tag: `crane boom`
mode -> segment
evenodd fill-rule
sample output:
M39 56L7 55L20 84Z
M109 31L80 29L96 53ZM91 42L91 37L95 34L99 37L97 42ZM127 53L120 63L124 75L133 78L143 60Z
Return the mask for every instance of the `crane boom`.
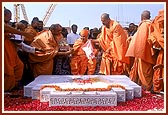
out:
M20 4L22 11L24 19L28 22L29 22L28 19L25 8L26 7L22 4Z
M22 4L14 4L14 20L15 22L19 22L20 20L20 6L23 14L24 19L28 22L28 18L26 13L25 6Z
M20 18L20 13L19 4L14 4L14 20L15 22L19 22Z
M20 20L20 6L23 14L24 19L28 22L29 22L28 19L26 12L26 10L24 4L14 4L14 20L15 22L19 22ZM44 26L45 26L47 22L49 19L49 18L54 10L56 5L58 4L51 4L48 9L45 15L44 14L43 22Z
M49 20L49 16L50 17L52 12L54 11L56 4L51 4L48 9L43 19L43 25L45 26L47 22Z

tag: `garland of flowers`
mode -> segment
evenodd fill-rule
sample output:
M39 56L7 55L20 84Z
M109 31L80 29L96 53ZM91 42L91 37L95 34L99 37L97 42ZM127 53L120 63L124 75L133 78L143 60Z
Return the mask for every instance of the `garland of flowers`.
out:
M75 78L74 77L73 82L79 83L83 83L83 84L87 83L91 83L92 85L93 82L97 82L102 81L99 77L95 77L95 78L81 79L83 78ZM107 82L106 80L105 82ZM103 81L104 81L104 80L103 79Z
M125 90L127 89L123 86L118 84L112 84L114 85L110 85L106 88L85 88L87 89L79 88L71 88L63 89L59 87L61 86L53 85L45 85L40 88L40 90L44 89L45 88L55 88L55 90L60 91L109 91L113 88L121 88Z
M109 91L113 88L121 88L125 90L127 89L123 86L118 84L111 84L113 85L108 85L108 87L106 88L85 88L87 89L79 88L71 88L63 89L59 87L61 86L53 85L45 85L40 88L40 90L44 89L45 88L55 88L55 90L60 91ZM95 82L101 81L100 78L96 77L96 78L80 79L77 78L73 79L73 82L79 83L83 83L83 84L87 83L91 83L91 85L94 81Z

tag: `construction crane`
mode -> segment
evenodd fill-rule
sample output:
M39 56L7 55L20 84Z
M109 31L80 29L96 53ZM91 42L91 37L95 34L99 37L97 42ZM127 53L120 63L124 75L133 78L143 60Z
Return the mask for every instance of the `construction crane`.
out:
M23 14L24 19L28 22L29 22L28 19L26 12L25 6L22 4L14 4L14 20L15 22L19 22L20 20L20 6ZM58 4L51 4L48 8L46 14L44 15L43 22L44 27L45 26L51 15L55 8L55 6Z
M25 8L26 7L22 4L14 4L14 20L15 22L19 22L20 20L20 7L21 7L24 19L28 22L29 22L28 19Z
M45 26L51 15L55 8L55 6L58 4L51 4L48 9L45 15L44 14L43 22L44 27Z
M20 11L19 4L14 4L14 20L15 22L19 22L20 18Z
M24 19L28 22L29 22L28 19L26 12L25 7L22 3L21 5L20 3L22 11Z

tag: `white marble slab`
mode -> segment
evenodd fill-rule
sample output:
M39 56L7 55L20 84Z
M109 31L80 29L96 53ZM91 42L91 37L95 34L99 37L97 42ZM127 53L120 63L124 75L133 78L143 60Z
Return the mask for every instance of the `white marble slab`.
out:
M126 100L126 91L124 89L120 88L112 88L113 91L116 92L117 96L117 102L125 102Z
M136 97L141 97L142 95L142 91L141 86L137 85L137 84L130 80L130 78L124 75L110 75L106 76L102 75L80 75L76 76L72 75L40 75L33 81L24 87L24 96L28 97L32 97L32 99L39 99L41 103L42 102L49 102L50 106L55 106L59 105L60 106L62 105L67 106L71 105L72 106L101 106L116 106L118 101L119 102L125 102L125 101L134 99ZM41 89L42 86L47 85L54 85L52 84L59 86L63 88L69 87L70 88L74 78L80 78L78 77L85 79L90 78L94 78L96 77L100 79L102 83L96 83L99 85L96 85L93 83L93 87L103 88L107 86L105 84L109 85L118 84L124 87L126 88L124 89L115 87L110 90L112 91L56 91L55 88L47 88ZM81 88L88 88L86 85L91 86L92 86L91 84L87 83L85 83L87 84L83 87L82 84L78 85L72 85L72 89L74 88L78 88L79 85L80 87ZM67 86L64 85L69 85Z
M117 94L114 92L109 91L109 92L105 94L105 93L101 92L103 93L96 94L96 93L95 91L93 95L93 91L91 94L86 94L88 93L85 94L81 92L76 94L70 93L70 94L65 93L60 95L61 91L59 92L51 92L50 97L49 106L117 106Z

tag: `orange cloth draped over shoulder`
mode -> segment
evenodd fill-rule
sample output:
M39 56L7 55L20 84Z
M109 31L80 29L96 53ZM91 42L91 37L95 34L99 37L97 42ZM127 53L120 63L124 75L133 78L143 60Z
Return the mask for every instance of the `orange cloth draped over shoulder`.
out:
M150 20L145 20L141 22L139 26L137 31L134 36L133 36L128 48L126 55L127 56L136 57L141 59L151 64L155 64L155 60L153 59L151 50L152 46L153 45L149 44L148 39L149 35L150 31L149 33L150 30L149 30L151 22Z
M134 81L138 79L138 83L146 88L146 90L150 90L152 86L153 70L153 66L155 63L155 61L153 57L152 43L151 45L148 41L148 40L150 33L150 27L151 21L149 20L145 20L140 23L137 31L133 37L130 43L127 51L126 56L135 57L135 61L134 62L133 67L130 72L130 79Z
M27 33L31 33L33 37L34 36L35 37L36 36L38 32L30 25L25 29L26 34ZM34 38L29 39L31 38L26 38L25 36L24 40L26 44L31 44L34 39Z
M11 41L10 42L9 33L5 33L4 40L4 91L9 91L16 86L19 80L21 80L23 72L23 68L24 66L22 62L19 58L17 54L17 52L15 44Z
M156 68L154 69L153 82L153 88L154 92L158 92L159 93L164 90L164 35L163 37L164 31L164 10L160 10L158 16L157 15L153 21L152 20L151 29L151 36L150 38L152 42L155 47L160 48L160 49L156 62L155 66Z
M95 58L91 59L91 63L92 62L91 64L85 52L82 48L85 43L80 39L80 38L76 40L73 46L74 52L72 55L72 57L70 59L71 73L74 75L84 75L87 69L87 74L91 75L94 74L96 66L96 60Z
M125 70L125 64L129 64L129 57L125 57L125 53L126 53L128 47L127 44L126 39L127 41L127 36L123 28L116 21L112 20L110 22L110 27L109 29L104 26L102 27L102 31L98 40L104 52L103 51L102 59L100 67L100 69L99 73L107 75L114 74L122 74ZM109 53L105 52L110 48L111 49Z
M36 77L39 75L51 75L53 70L53 59L56 55L58 51L59 48L58 45L57 41L54 39L58 39L56 38L54 38L50 30L45 30L47 31L44 31L35 37L34 41L31 44L31 46L38 48L41 48L45 50L45 52L42 52L33 54L29 54L29 61L35 78ZM60 38L63 37L61 36L63 35L60 35L56 37Z
M164 50L164 40L163 36L164 32L164 10L160 10L158 16L157 15L153 21L152 20L150 31L151 29L151 35L150 39L152 42L153 44L154 42L154 46L157 47L157 43L159 43L159 48L161 46ZM156 41L156 45L155 43Z

